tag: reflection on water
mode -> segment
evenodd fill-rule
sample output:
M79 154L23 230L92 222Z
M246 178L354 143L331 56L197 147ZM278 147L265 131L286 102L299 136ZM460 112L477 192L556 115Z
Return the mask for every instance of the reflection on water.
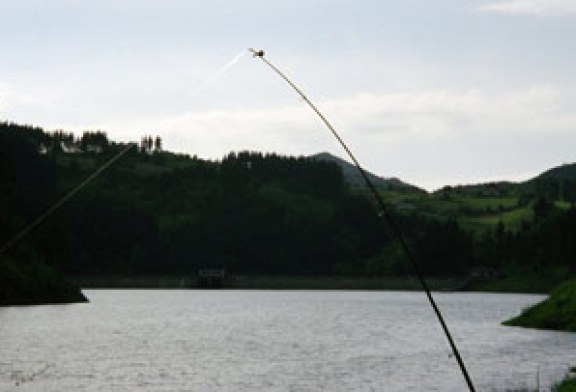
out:
M0 308L0 390L9 391L315 391L463 391L467 388L423 294L405 292L243 291L87 290L90 304ZM499 323L542 297L527 295L454 293L436 295L479 391L492 391L521 386L535 386L538 379L543 389L560 376L568 364L576 364L576 334L503 327Z

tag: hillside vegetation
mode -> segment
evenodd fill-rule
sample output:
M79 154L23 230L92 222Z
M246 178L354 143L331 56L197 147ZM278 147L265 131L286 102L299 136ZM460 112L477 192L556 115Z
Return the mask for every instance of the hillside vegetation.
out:
M56 272L49 266L36 262L17 263L13 260L5 259L0 259L0 306L15 305L52 304L79 302L87 302L86 297L81 293L79 289L70 283L62 276Z
M29 263L43 263L65 274L98 275L195 274L199 268L224 268L234 275L383 277L410 274L400 248L375 210L373 202L364 188L347 180L340 161L247 152L231 153L217 162L163 151L160 138L145 137L142 141L4 255L19 266ZM573 207L576 180L563 175L559 180L549 173L545 177L523 184L502 183L460 187L446 187L434 193L428 193L397 180L380 189L419 261L422 271L429 276L464 276L490 278L490 282L522 278L514 287L518 290L542 291L574 273L576 211ZM0 123L0 245L4 243L127 146L109 140L103 132L87 132L79 137L61 131L48 133L39 128Z

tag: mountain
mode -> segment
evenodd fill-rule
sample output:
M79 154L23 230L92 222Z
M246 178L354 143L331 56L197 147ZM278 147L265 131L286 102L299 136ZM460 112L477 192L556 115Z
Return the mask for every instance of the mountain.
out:
M550 179L563 180L576 181L576 163L567 163L557 167L548 170L539 175L530 181L538 180L543 179Z
M350 186L359 187L365 187L366 184L362 176L356 166L338 157L326 152L322 152L310 156L309 158L320 161L332 162L340 166L345 180ZM413 185L406 183L395 177L384 178L370 172L364 168L363 168L372 184L377 188L394 189L398 189L406 191L421 192L425 192L424 190Z
M440 194L447 191L458 193L462 195L491 196L517 196L522 194L535 196L540 195L545 195L552 199L568 199L573 200L576 196L576 163L567 163L560 166L549 169L534 177L522 182L516 182L504 181L450 186L446 186L433 193Z
M561 200L574 202L576 199L576 163L570 163L547 170L539 175L519 185L525 193L543 196L552 200Z

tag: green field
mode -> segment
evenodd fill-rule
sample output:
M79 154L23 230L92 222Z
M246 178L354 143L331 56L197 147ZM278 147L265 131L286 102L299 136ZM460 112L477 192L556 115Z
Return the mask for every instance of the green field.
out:
M531 206L519 206L518 197L506 196L502 197L439 193L427 194L409 193L393 190L382 190L380 195L387 204L393 207L397 214L419 213L432 219L445 220L451 218L456 219L463 228L477 234L494 228L501 221L508 230L514 231L520 228L523 222L533 220L533 214ZM564 202L556 202L555 204L558 208L565 209L569 208L571 204Z
M533 213L530 207L522 207L520 208L516 208L512 210L495 214L487 214L476 217L464 216L459 219L459 221L463 227L472 231L477 232L493 228L501 221L507 229L514 231L521 227L522 222L533 220Z

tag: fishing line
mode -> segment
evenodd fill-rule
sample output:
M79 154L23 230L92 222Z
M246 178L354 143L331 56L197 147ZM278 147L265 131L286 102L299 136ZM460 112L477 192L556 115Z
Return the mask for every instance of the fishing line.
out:
M295 92L299 95L318 116L330 131L353 162L373 195L380 209L380 212L385 216L394 235L401 245L408 261L419 281L427 297L429 302L435 313L452 350L453 354L456 359L470 391L475 392L475 388L466 368L465 364L453 339L449 329L433 297L429 287L420 271L419 265L414 255L408 245L402 231L390 212L387 206L364 170L352 152L324 115L320 111L292 81L274 65L264 57L265 54L263 50L256 50L251 48L247 50L256 58L259 58L286 82L290 85Z
M109 167L129 151L135 144L130 142L128 145L79 184L34 220L27 225L18 233L3 245L0 249L0 255L1 255L35 228L43 222L71 198L96 178Z
M193 90L192 89L191 95L194 96L204 90L219 79L234 65L243 57L247 54L245 50L243 50L237 54L230 60L214 73L207 78L203 81Z
M129 143L127 147L122 150L63 197L13 237L0 248L0 255L4 254L6 251L44 221L83 188L91 182L126 153L136 144ZM204 90L219 79L234 65L243 57L247 54L244 49L227 62L213 74L203 81L197 88L192 91L192 94L195 95Z

